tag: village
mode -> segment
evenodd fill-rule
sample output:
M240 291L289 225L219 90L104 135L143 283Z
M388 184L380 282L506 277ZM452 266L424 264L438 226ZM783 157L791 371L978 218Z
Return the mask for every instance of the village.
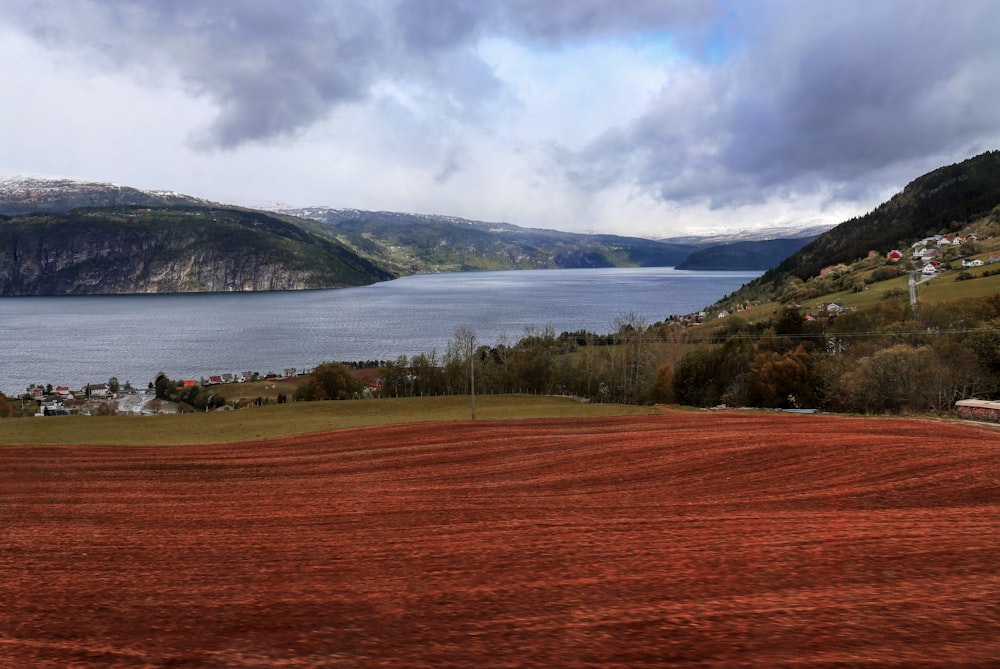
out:
M10 399L20 402L21 412L25 416L32 403L35 408L34 415L38 417L67 415L71 414L90 415L128 414L135 415L158 413L162 409L151 410L146 407L155 397L152 381L146 388L135 387L129 381L121 385L114 376L106 382L89 383L78 389L63 385L47 385L31 384L25 391ZM263 373L251 371L210 375L199 379L182 379L179 387L210 386L258 381L276 381L280 379L291 379L311 371L286 368L281 374L270 372Z

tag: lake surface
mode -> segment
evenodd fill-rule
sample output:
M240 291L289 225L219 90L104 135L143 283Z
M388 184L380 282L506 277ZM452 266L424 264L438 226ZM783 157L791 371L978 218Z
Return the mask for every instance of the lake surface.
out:
M437 350L441 354L459 326L471 328L480 343L493 344L504 334L515 341L530 327L552 326L557 333L585 329L600 333L611 332L614 318L633 311L651 324L673 314L695 313L759 275L755 272L699 272L660 268L570 270L532 270L419 275L359 288L294 292L0 298L0 390L9 393L21 392L31 383L67 385L74 389L114 377L144 388L161 370L173 378L196 378L216 374L251 371L280 373L286 368L306 369L325 361L384 360Z

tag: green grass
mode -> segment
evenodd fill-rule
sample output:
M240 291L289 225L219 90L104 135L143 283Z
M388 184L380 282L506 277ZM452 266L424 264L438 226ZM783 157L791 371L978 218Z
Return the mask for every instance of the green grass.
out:
M280 393L290 398L294 395L296 389L307 380L304 376L269 380L251 381L240 383L233 383L210 386L210 390L225 397L227 402L235 403L242 399L251 400L259 397L274 401Z
M917 288L918 304L939 304L963 299L984 297L1000 292L1000 275L982 276L983 272L998 267L994 264L993 268L985 267L966 270L976 278L964 281L955 281L961 270L948 270L938 276L919 284ZM889 299L900 299L909 301L908 274L869 285L867 290L860 292L849 290L835 292L801 301L805 311L811 313L816 312L822 303L837 302L848 308L864 309ZM769 321L782 307L778 302L767 302L739 315L751 322ZM887 298L886 294L891 291L897 291L901 297Z
M0 421L0 445L86 445L141 446L222 443L272 438L346 428L434 421L455 421L471 419L471 404L469 396L316 402L273 405L228 412L142 416L71 416L6 419ZM569 398L520 395L476 397L476 420L536 418L573 418L655 414L664 411L658 408L612 404L586 404Z
M965 298L976 298L989 296L1000 292L1000 275L982 276L983 272L989 269L997 269L997 265L975 268L965 271L977 278L963 281L956 281L959 271L951 270L942 275L918 286L918 301L922 303L936 304L953 301Z

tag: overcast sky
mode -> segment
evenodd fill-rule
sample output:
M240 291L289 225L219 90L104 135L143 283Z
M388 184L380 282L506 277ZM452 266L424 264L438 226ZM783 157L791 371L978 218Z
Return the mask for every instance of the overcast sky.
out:
M443 214L557 229L661 237L712 229L835 223L867 211L922 173L1000 146L1000 3L996 0L790 0L786 2L659 0L5 0L0 17L0 174L69 176L184 193L236 204L321 205Z

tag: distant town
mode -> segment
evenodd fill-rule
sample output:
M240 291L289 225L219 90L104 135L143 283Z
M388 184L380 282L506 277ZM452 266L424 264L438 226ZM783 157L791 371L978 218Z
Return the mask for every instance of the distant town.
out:
M112 413L154 413L150 411L143 411L143 405L154 396L152 380L146 387L138 387L128 382L120 384L117 378L111 377L108 381L89 383L78 389L62 385L47 385L31 384L26 390L12 398L21 402L22 409L27 408L29 402L33 402L36 408L35 416L52 416L76 413L83 415L102 415ZM287 379L310 373L309 369L286 368L280 374L273 372L260 373L252 371L211 375L197 379L183 379L180 383L186 388L248 382Z

